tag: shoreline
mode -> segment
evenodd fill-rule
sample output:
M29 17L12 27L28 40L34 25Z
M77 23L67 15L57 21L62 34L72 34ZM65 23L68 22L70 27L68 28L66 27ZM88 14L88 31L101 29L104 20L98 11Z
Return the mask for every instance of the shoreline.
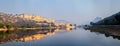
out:
M120 30L120 25L96 25L92 26L86 26L82 28L86 29L90 29L101 28L112 29L116 29Z
M53 27L49 28L9 28L11 29L5 28L0 28L0 31L8 31L11 30L9 31L20 30L34 30L47 29L62 29L60 28ZM72 28L76 28L74 27L65 27L65 29Z
M6 31L11 30L9 31L18 30L33 30L42 29L44 28L15 28L17 29L13 28L8 29L2 28L0 28L0 31ZM48 29L56 29L54 28L45 28Z

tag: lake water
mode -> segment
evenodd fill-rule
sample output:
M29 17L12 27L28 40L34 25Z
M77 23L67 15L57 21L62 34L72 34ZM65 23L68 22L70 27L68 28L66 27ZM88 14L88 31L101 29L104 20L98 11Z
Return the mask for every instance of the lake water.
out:
M86 30L82 28L77 28L79 29L67 30L61 30L57 29L49 30L50 31L46 30L44 32L42 31L37 30L33 31L21 31L7 32L6 34L6 32L0 35L0 44L1 42L0 46L120 46L120 42L119 37L120 39L119 35L120 37L120 31L110 30Z

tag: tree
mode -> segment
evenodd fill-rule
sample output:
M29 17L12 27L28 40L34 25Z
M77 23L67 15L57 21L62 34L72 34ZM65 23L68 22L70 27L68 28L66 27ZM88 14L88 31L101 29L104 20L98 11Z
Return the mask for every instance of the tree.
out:
M109 20L104 20L104 24L107 25L109 25Z
M95 23L91 22L90 21L90 25L95 25Z
M7 29L12 28L12 24L7 24L6 27L9 28Z
M0 23L0 28L3 28L5 25L2 23Z

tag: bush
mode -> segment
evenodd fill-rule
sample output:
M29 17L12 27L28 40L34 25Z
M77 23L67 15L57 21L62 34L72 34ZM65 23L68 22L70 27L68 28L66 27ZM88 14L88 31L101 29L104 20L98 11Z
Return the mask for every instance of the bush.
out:
M95 25L95 23L91 22L90 21L90 25Z
M6 27L9 28L7 29L12 28L12 24L7 24Z
M0 23L0 28L3 28L5 25L2 23Z
M26 30L26 28L24 27L22 27L22 30Z

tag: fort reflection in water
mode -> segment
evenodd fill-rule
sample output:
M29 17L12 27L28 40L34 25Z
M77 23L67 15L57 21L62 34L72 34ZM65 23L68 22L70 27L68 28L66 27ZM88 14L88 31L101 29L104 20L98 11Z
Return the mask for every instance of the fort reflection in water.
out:
M67 29L48 29L34 30L21 30L23 31L20 30L16 31L12 31L0 32L0 44L8 42L17 41L15 42L19 41L23 42L32 41L39 40L47 37L48 36L52 36L56 34L57 32L66 31L67 32L73 29L69 28L65 28Z

